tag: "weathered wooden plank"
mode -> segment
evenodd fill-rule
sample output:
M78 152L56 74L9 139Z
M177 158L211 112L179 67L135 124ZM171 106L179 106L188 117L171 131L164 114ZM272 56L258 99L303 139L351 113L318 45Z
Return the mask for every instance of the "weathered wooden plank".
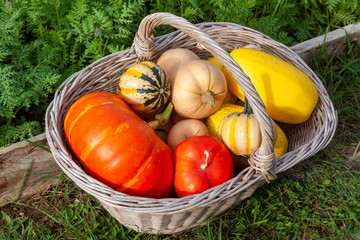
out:
M32 196L40 189L45 189L49 186L57 183L61 171L54 160L51 153L33 145L25 141L21 141L4 148L0 148L0 204L7 202L8 200L23 199ZM41 134L29 140L47 148L48 146L45 134Z
M60 175L61 169L58 167L50 153L29 143L22 141L0 149L0 204L4 203L9 200L20 199L26 198L32 196L40 189L45 189L51 185L57 184L58 180L56 177ZM322 36L317 37L293 46L290 48L294 51L308 63L312 61L313 54L318 55L320 46L325 42L327 46L326 50L329 56L343 50L346 46L346 32L351 40L360 43L360 23L346 26L344 29L339 29ZM48 148L48 146L45 134L41 134L29 140Z
M338 29L325 34L303 42L298 44L291 47L290 48L300 56L305 62L310 63L313 59L314 56L319 57L320 52L320 48L325 42L326 46L326 52L329 57L336 53L338 54L342 52L347 46L346 42L348 37L352 42L356 42L360 44L360 22L356 24L352 24L347 26L342 29Z

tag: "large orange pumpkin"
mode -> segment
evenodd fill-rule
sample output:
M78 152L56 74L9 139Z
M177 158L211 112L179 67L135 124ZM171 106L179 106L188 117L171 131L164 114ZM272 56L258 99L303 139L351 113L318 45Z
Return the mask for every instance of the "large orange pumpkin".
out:
M84 167L88 174L116 190L130 195L157 198L169 197L173 189L173 175L174 169L171 149L155 134L153 129L139 117L134 112L119 96L105 92L94 92L86 95L79 99L69 108L64 121L64 129L67 141L75 154Z

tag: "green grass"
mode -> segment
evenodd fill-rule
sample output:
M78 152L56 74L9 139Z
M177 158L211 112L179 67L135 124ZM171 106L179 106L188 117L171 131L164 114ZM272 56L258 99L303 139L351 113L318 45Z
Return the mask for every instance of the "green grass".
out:
M334 157L330 146L319 154L303 163L280 175L278 179L258 189L254 195L223 217L217 218L207 225L192 232L179 235L177 239L267 239L271 238L284 239L318 239L322 238L355 239L360 238L360 190L360 175L358 171L347 165L347 156L338 155ZM141 234L122 226L103 209L96 200L79 189L67 178L63 176L56 190L45 192L40 199L32 199L27 202L10 202L3 207L0 234L5 239L20 239L24 237L31 239L132 239L173 239L174 236Z
M321 50L324 60L314 59L314 63L310 65L322 80L339 114L339 122L336 134L332 142L322 151L287 171L280 174L277 179L261 187L249 198L223 217L219 217L203 227L191 232L182 234L175 237L170 235L154 235L138 233L124 227L111 217L95 199L84 192L63 174L58 185L26 201L9 202L1 206L0 231L0 239L200 239L360 239L360 174L358 166L353 164L360 159L350 162L349 158L353 155L357 144L360 140L360 113L359 109L360 89L360 57L359 46L348 41L348 48L337 56L326 56L326 45Z

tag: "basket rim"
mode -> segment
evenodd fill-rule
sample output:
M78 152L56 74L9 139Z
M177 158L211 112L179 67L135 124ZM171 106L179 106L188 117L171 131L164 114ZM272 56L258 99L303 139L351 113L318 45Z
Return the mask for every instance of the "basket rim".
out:
M111 201L105 197L100 197L98 193L99 189L93 189L89 187L79 186L87 192L95 196L108 204L121 208L130 209L134 211L138 210L144 212L160 213L165 211L170 212L168 207L174 204L180 204L182 210L175 210L180 208L173 208L172 212L185 211L198 205L191 205L192 202L196 202L197 199L208 199L205 204L209 204L213 201L219 201L223 196L218 197L217 192L226 192L223 186L235 185L239 188L237 180L243 175L238 175L224 183L218 186L209 189L201 193L181 198L169 198L159 199L131 196L114 190L97 180L88 175L84 170L81 177L84 177L92 183L102 187L107 197L113 199ZM56 117L59 113L54 113L55 98L59 98L64 97L68 94L67 90L76 85L77 79L98 64L105 62L110 58L117 57L122 54L132 53L135 51L131 48L111 54L97 60L83 69L75 73L62 83L54 95L54 99L47 108L45 121L46 131L46 137L55 160L59 166L63 169L72 180L76 182L74 179L78 180L79 176L75 176L74 174L69 172L68 168L62 158L70 157L69 160L77 164L70 156L64 156L63 152L60 153L59 149L66 146L55 145L56 138L60 138L59 129L54 130L54 121L57 122ZM238 24L225 22L207 22L195 24L205 29L206 26L227 27L244 30L256 31L250 28L242 26ZM325 147L331 140L337 124L337 114L330 100L329 108L329 118L333 118L331 122L335 127L326 133L331 137L325 141L321 141L321 147ZM293 151L288 152L276 160L280 163L292 158L291 154L297 153L294 155L301 154L301 148ZM259 181L263 181L260 175L253 173L251 167L247 167L243 172L251 172L249 178L253 177L253 180L247 180L252 184ZM288 166L277 165L275 169L275 173L279 173L284 171L298 163L294 162ZM179 30L155 38L155 43L161 39L173 36L178 34ZM319 94L323 94L322 98L328 97L326 90L320 91L317 87ZM231 188L228 192L226 196L236 194L235 188ZM284 45L286 50L298 57L297 62L300 58L292 50ZM273 39L259 32L269 41L274 41ZM128 201L130 205L126 205L124 200ZM314 145L314 142L309 142L308 145ZM319 133L323 134L327 130L323 130ZM300 60L300 64L307 64ZM321 136L317 136L318 140L321 140ZM316 73L310 77L312 80ZM156 204L161 205L156 208ZM71 84L72 80L76 80ZM149 206L149 202L153 204ZM65 140L61 139L66 144Z

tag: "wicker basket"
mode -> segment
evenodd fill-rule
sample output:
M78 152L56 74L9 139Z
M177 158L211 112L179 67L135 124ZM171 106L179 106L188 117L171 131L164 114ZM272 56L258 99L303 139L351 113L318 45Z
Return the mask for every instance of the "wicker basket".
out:
M96 198L110 214L122 224L139 232L153 233L174 234L192 230L206 224L211 218L224 214L253 194L258 187L275 178L277 174L290 168L299 162L315 154L330 142L334 134L337 123L337 114L322 83L301 58L288 48L263 34L246 27L231 23L202 23L194 25L179 17L168 13L155 13L144 18L135 37L133 46L129 49L112 54L98 60L70 77L60 86L46 112L46 135L54 158L63 171L82 189ZM116 191L87 175L76 159L68 146L64 136L63 125L65 115L71 104L80 97L91 92L100 91L114 92L118 83L120 73L136 62L147 60L155 61L166 50L177 47L188 48L204 59L214 56L222 62L235 78L247 97L255 115L260 123L262 135L262 145L251 157L249 161L250 165L232 179L218 186L201 193L181 198L154 199L130 196ZM288 124L281 125L289 141L289 152L275 160L273 146L273 131L269 116L266 111L264 105L248 77L243 72L237 63L228 54L230 50L252 44L295 65L309 76L317 87L319 95L319 101L309 120L304 123L293 125ZM160 25L169 25L179 29L171 33L154 38L150 31Z

